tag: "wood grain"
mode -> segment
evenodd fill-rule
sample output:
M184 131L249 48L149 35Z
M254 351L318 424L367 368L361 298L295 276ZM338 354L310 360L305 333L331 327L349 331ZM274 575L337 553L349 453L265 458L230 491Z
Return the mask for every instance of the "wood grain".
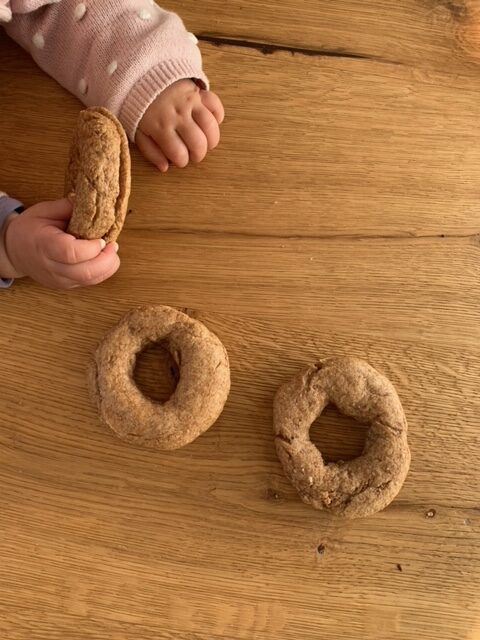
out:
M343 235L376 236L470 235L476 233L480 225L477 183L480 172L480 100L480 71L475 81L456 78L453 89L447 77L375 62L297 57L284 53L266 57L257 52L232 48L223 53L210 46L204 47L206 63L216 80L215 87L225 99L227 114L221 145L204 164L162 176L134 151L131 209L127 227L196 232L216 231L260 235L322 237ZM37 70L16 46L5 41L0 44L0 55L8 60L17 80L15 88L26 110L7 109L1 112L5 129L10 132L3 144L6 152L0 159L2 187L30 202L58 197L63 192L63 174L78 103ZM0 93L8 101L11 77ZM17 153L18 146L30 149L26 156ZM36 125L38 111L43 114L41 128Z
M0 414L0 634L3 640L411 640L480 640L479 379L480 220L478 207L480 71L458 55L446 30L455 4L434 2L306 1L203 3L203 9L188 0L171 3L196 29L226 37L352 51L375 59L303 56L281 52L266 56L254 48L202 45L206 65L228 108L221 146L203 166L159 177L134 151L132 209L120 241L121 270L111 281L90 290L52 293L24 280L0 295L2 375ZM283 475L272 444L272 396L280 383L306 364L332 354L350 354L365 358L394 382L409 418L413 468L400 495L387 510L370 519L344 523L302 505ZM233 389L224 412L214 427L189 446L169 454L137 449L119 441L99 423L86 392L85 366L99 338L132 306L153 302L186 309L218 334L230 353ZM24 53L0 35L1 187L29 202L61 194L65 159L79 104L33 66ZM330 410L313 425L312 437L329 459L358 455L366 430ZM142 356L136 375L145 392L162 399L174 386L168 361L155 348Z
M200 39L204 36L215 36L220 39L237 40L259 45L268 44L310 51L310 54L365 57L418 68L442 70L448 73L475 76L477 72L458 42L459 31L470 24L478 8L477 0L405 0L393 3L386 0L304 0L300 3L293 3L289 0L231 0L222 4L212 0L203 3L201 12L195 0L169 0L165 5L181 14L188 26Z

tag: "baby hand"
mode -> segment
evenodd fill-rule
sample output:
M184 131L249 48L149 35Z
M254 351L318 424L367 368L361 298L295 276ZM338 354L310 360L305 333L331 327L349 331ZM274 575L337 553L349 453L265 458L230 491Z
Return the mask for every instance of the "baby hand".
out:
M105 240L79 240L64 231L72 212L72 204L66 199L56 201L40 203L28 209L20 215L13 217L8 221L4 236L4 246L8 264L7 272L0 274L4 278L29 276L44 286L57 289L68 289L81 286L98 284L113 275L119 267L120 263L117 253L118 244L105 246Z
M153 102L142 117L136 134L135 141L143 155L161 171L166 173L170 163L181 168L186 167L190 161L197 163L203 160L208 152L217 146L220 138L219 126L224 118L224 107L217 95L210 91L202 90L192 81L187 79L176 82L163 91Z

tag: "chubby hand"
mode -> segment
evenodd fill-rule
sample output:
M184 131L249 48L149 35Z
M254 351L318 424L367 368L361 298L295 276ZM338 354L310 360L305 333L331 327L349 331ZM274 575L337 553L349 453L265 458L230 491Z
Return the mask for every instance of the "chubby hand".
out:
M56 200L58 201L40 203L33 206L20 215L14 215L8 220L4 235L4 246L6 261L0 276L6 278L16 278L28 276L45 286L57 289L65 289L98 284L113 275L119 269L118 245L112 244L106 246L104 240L80 240L65 232L67 225L72 213L72 204L68 199Z
M208 152L218 145L220 138L219 126L224 118L224 108L218 96L212 92L200 89L193 81L188 79L177 81L162 92L153 102L142 117L135 136L135 141L142 154L162 172L167 172L170 163L180 168L186 167L191 162L197 163L202 161Z

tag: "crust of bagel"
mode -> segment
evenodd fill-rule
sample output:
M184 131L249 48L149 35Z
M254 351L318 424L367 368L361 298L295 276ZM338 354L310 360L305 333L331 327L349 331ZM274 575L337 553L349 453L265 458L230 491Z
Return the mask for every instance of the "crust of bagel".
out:
M101 420L122 439L130 443L150 448L168 450L180 448L191 442L212 426L221 414L230 391L230 373L228 355L221 341L199 321L175 309L159 305L136 308L126 314L115 327L111 329L97 347L88 370L88 380L91 398L98 410ZM142 394L134 379L134 373L137 355L148 345L160 341L169 351L179 367L179 379L175 391L165 403L156 402Z
M73 196L74 202L73 213L67 231L78 238L89 239L103 239L108 243L116 241L123 227L127 211L130 192L130 158L128 142L124 129L116 117L106 109L98 107L92 107L81 112L74 132L65 179L65 192L67 196Z
M339 516L354 518L368 516L385 508L400 491L409 470L410 454L407 438L407 421L397 393L389 380L361 359L347 357L326 359L304 370L278 389L274 403L274 426L276 449L286 475L304 502L318 509L325 509ZM334 404L340 412L368 426L363 454L351 461L325 464L321 453L309 438L309 429L328 404Z

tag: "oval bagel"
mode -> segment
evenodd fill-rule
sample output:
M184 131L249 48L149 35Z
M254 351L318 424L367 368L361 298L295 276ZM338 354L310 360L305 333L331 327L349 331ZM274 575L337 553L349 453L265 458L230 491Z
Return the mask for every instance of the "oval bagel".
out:
M278 389L274 402L274 426L276 449L286 475L304 502L318 509L325 509L337 515L349 518L368 516L385 508L400 491L409 470L410 452L407 440L407 422L398 396L390 381L362 360L349 357L336 357L321 361L301 372ZM334 404L340 412L368 426L363 454L351 461L325 464L321 453L311 441L309 435L310 427L328 404Z
M80 112L74 133L70 151L70 156L65 178L65 192L67 196L74 195L73 213L67 231L78 238L89 239L103 239L108 243L116 241L123 227L127 211L130 191L130 158L128 142L124 129L116 117L106 109L99 107L91 107Z

